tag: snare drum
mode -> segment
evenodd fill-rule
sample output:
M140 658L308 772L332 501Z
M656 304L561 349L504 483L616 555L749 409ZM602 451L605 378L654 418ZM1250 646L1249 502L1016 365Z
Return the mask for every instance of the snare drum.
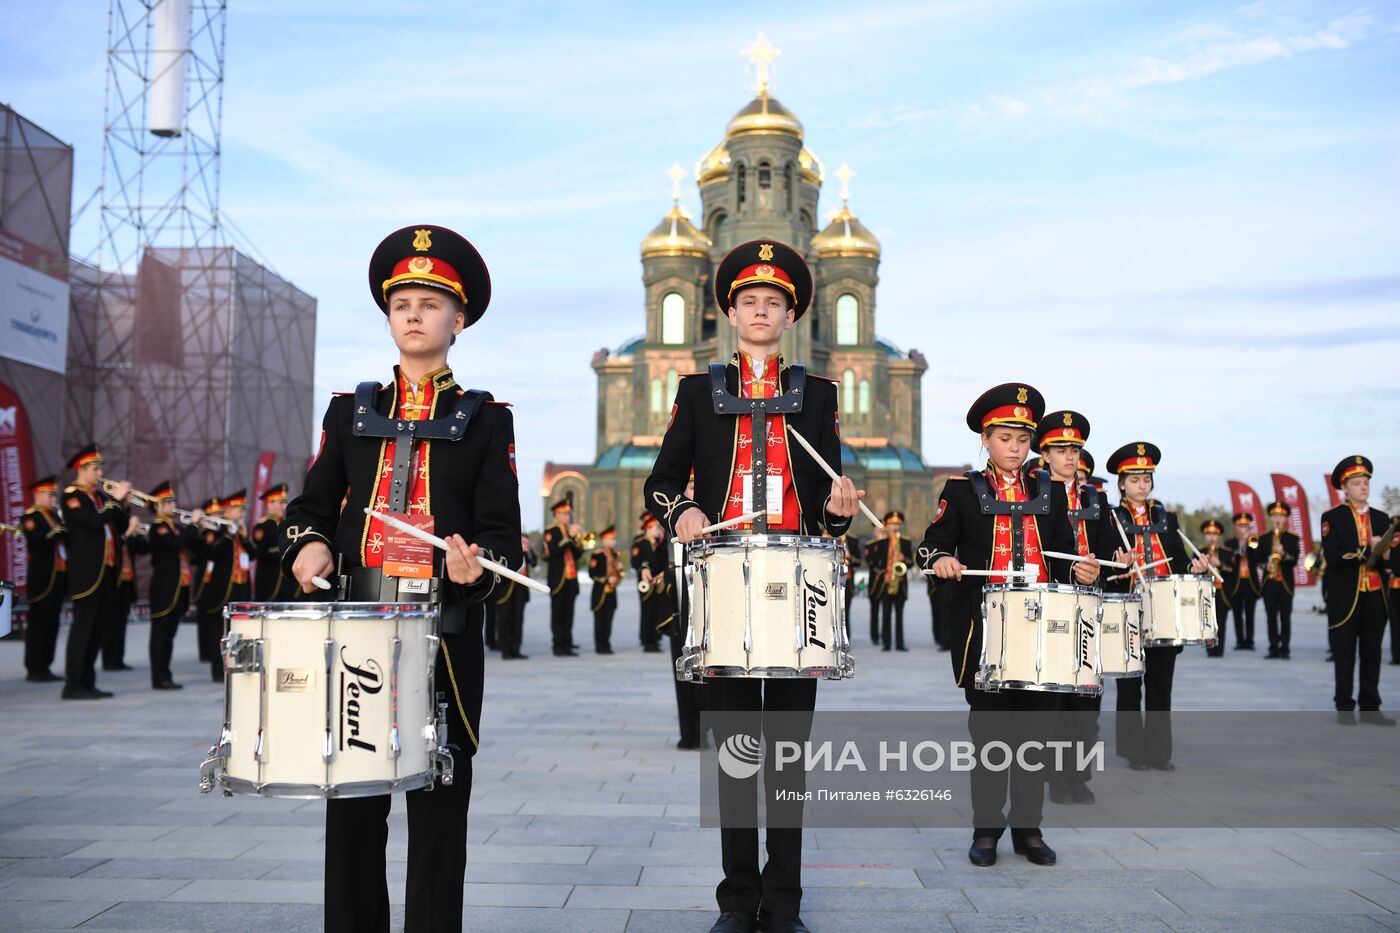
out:
M1101 674L1103 678L1139 677L1143 675L1145 668L1142 647L1142 595L1134 593L1104 593L1100 635Z
M1087 587L1049 583L1008 583L987 585L983 589L983 637L980 668L974 682L979 689L994 691L1008 688L1095 696L1101 694L1099 630L1103 596L1099 590Z
M8 635L12 630L14 604L17 590L13 583L6 581L0 581L0 637Z
M296 798L339 798L382 795L429 786L437 778L450 785L453 759L444 747L446 727L434 710L434 676L438 639L438 609L428 604L332 603L233 603L225 609L225 635L220 645L225 667L225 717L221 736L201 770L201 790L208 793L216 783L227 793Z
M698 540L688 546L685 563L690 611L686 641L676 665L677 679L699 681L708 678L802 678L845 679L854 675L844 619L846 577L842 564L843 546L838 540L813 536L746 534Z
M1170 575L1148 579L1144 611L1145 622L1144 641L1150 647L1208 644L1213 645L1218 637L1213 583L1209 577L1189 575Z

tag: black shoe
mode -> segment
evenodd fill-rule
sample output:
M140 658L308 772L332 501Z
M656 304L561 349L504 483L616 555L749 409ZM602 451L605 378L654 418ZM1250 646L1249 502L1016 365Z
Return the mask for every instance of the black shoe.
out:
M645 653L661 653L662 649L659 645L652 644L647 646L643 649Z
M1243 650L1247 650L1247 646L1243 643L1236 643L1232 650L1238 651Z
M938 652L944 652L951 651L949 647L945 645L938 645Z
M889 646L885 646L880 649L884 652L889 652L891 651L891 647Z
M1224 653L1222 649L1207 649L1206 654L1207 657L1223 657Z
M981 837L974 841L968 852L969 861L976 867L989 867L995 865L997 859L996 840L989 837ZM989 847L980 847L976 844L984 839L990 839L993 844Z
M1375 711L1362 711L1359 718L1361 723L1367 724L1394 727L1397 723L1397 719L1386 716L1381 712L1377 710Z
M907 652L909 649L905 646L901 645L897 645L895 650L899 652Z
M1323 661L1326 663L1334 663L1334 657L1332 653L1328 653Z
M1149 765L1145 762L1141 761L1129 761L1129 768L1134 771L1145 771L1149 769Z
M1070 789L1072 794L1074 803L1087 805L1095 803L1096 798L1093 792L1086 783L1077 782L1070 785Z
M106 698L112 696L112 694L88 688L81 688L73 689L65 688L61 693L61 699L68 700L97 700Z
M1356 719L1353 711L1338 711L1336 714L1337 723L1341 725L1352 726L1356 725Z
M594 653L601 655L611 655L615 652L609 647L603 646L605 647L596 648Z
M45 683L56 682L63 679L49 670L44 670L39 672L33 672L27 675L26 680L30 682Z
M1274 650L1270 650L1264 657L1264 659L1277 659L1281 657L1280 653Z
M1169 772L1174 771L1175 767L1173 763L1169 761L1161 763L1155 763L1150 766L1154 770Z
M153 689L158 690L179 690L184 688L181 684L170 681L166 681L157 684L153 684Z
M1283 660L1288 660L1292 658L1288 650L1284 650L1280 652L1279 658Z
M222 683L226 680L223 671L221 671L211 674L212 681L216 683Z
M757 929L769 933L811 933L810 929L805 924L799 916L777 916L761 911L757 919Z
M555 649L553 652L554 656L559 657L574 657L579 656L577 652L570 649Z
M513 653L511 657L516 660L527 660L529 656L524 655L524 654L517 651Z
M756 928L756 919L753 914L725 911L720 914L718 919L711 929L710 933L752 933Z
M1048 866L1056 864L1056 854L1053 849L1044 844L1043 839L1038 844L1028 845L1019 837L1013 834L1013 849L1016 854L1025 856L1030 863L1037 865Z
M1048 795L1050 802L1057 804L1066 805L1074 802L1072 792L1068 784L1059 782L1048 783Z
M1389 662L1389 664L1393 666L1398 665L1400 665L1400 660L1396 660L1394 659Z
M119 663L115 665L104 665L103 668L104 672L110 672L131 671L135 668L124 663Z
M580 650L580 645L576 643L570 643L570 649L576 651Z
M1252 651L1256 650L1255 644L1252 641L1247 643L1244 647L1245 650Z

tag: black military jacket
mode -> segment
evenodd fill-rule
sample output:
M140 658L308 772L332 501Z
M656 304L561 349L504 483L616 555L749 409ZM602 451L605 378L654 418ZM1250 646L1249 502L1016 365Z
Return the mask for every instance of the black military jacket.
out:
M1327 575L1326 597L1329 623L1329 628L1337 628L1351 620L1361 591L1362 571L1372 554L1369 540L1363 542L1359 541L1355 510L1345 502L1322 515L1322 543ZM1372 506L1366 516L1372 536L1380 536L1390 527L1390 517ZM1387 588L1383 585L1380 592L1388 604Z
M565 580L566 554L572 554L576 573L580 577L585 571L582 562L582 549L573 538L569 537L566 530L555 524L546 529L542 537L543 551L546 562L546 582L553 594L560 591Z
M284 570L281 564L281 533L279 520L271 516L267 516L255 525L250 535L250 544L252 551L255 574L253 580L254 599L258 601L285 601L294 599L299 588L294 578Z
M1283 551L1280 562L1282 583L1287 592L1292 594L1295 586L1294 572L1300 556L1300 542L1298 536L1285 529L1281 534L1280 541ZM1271 530L1259 537L1259 545L1256 553L1260 566L1261 577L1267 576L1267 570L1272 554L1275 533Z
M673 535L676 521L691 507L699 507L712 522L722 518L731 485L737 451L740 418L749 416L717 414L712 403L708 373L687 375L680 380L672 413L655 465L644 487L644 508L656 515ZM785 416L785 427L800 432L830 466L840 472L841 459L836 386L830 380L808 375L805 381L803 409ZM828 514L825 507L831 485L828 476L799 444L785 438L800 514L799 526L804 534L819 535L824 527L834 538L846 532L852 519ZM725 385L730 394L739 395L739 368L736 354L725 368ZM790 385L791 369L780 368L780 390L785 393ZM695 478L695 499L687 499L684 492L693 467ZM769 419L770 430L776 430L775 420Z
M251 591L248 581L234 583L236 563L239 559L235 546L236 536L244 559L250 560L248 543L242 532L232 533L225 530L207 530L203 532L200 550L205 560L204 569L205 579L197 600L199 611L203 613L220 612L227 603L249 600Z
M893 593L889 592L888 581L883 577L889 571L888 562L890 541L888 536L872 543L867 555L867 564L869 571L870 586L879 588L881 597L889 597L899 600L906 600L908 595L909 573L918 573L919 568L913 563L913 544L910 539L900 534L897 546L902 561L906 564L907 571L905 576L899 580Z
M32 605L51 598L64 599L63 572L58 569L59 562L57 558L66 538L66 531L59 516L52 510L42 509L33 505L23 513L21 525L26 543L27 562L26 593L27 602Z
M181 582L181 552L183 551L191 573L195 573L194 554L202 551L203 545L198 531L194 526L178 523L172 519L158 519L152 522L147 536L152 565L152 573L149 594L150 615L152 619L162 618L174 611L180 598Z
M1261 593L1260 570L1264 559L1262 550L1241 545L1239 537L1231 537L1222 544L1222 551L1228 551L1233 565L1231 574L1225 577L1224 589L1231 602L1238 598L1242 598L1250 594L1257 596ZM1238 572L1241 561L1248 567L1248 576L1242 580Z
M100 491L90 494L78 485L66 487L63 497L64 524L67 530L67 574L68 594L73 600L93 595L106 580L115 587L120 570L120 549L116 542L126 530L130 514L128 509ZM106 529L110 529L119 563L114 567L106 567L104 561Z

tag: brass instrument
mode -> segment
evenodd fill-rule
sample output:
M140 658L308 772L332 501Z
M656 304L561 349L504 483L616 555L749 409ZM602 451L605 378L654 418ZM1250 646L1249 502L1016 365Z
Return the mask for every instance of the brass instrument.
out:
M897 594L901 582L908 572L908 567L906 563L902 561L897 561L890 569L887 574L886 589L887 594L892 596Z
M649 593L652 588L652 583L644 579L639 579L637 586L637 590L639 594L645 595Z
M620 561L616 557L615 551L609 551L605 553L607 573L606 579L607 585L611 590L616 591L622 580L623 574Z
M152 497L132 487L125 499L150 510L155 501ZM118 482L104 478L100 481L103 491L111 497Z
M1310 552L1304 559L1304 569L1309 573L1316 573L1323 562L1320 554L1316 552Z
M13 525L6 523L0 523L0 533L8 533L18 537L22 536L23 532L21 526Z
M591 531L573 538L578 547L583 550L590 550L595 548L597 544L597 534Z
M1247 547L1250 549L1257 549L1259 542L1259 534L1251 534L1247 540Z
M1372 569L1379 567L1381 561L1395 543L1393 537L1400 528L1400 517L1395 517L1387 529L1379 537L1379 543L1373 548L1367 561L1367 566ZM1363 548L1369 545L1369 542L1359 542Z

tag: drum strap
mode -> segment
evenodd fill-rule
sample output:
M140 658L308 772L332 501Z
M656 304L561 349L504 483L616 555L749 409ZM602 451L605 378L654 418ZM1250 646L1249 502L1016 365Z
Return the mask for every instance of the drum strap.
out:
M1074 525L1081 521L1097 521L1101 518L1102 500L1097 491L1091 486L1085 485L1080 488L1081 501L1082 507L1078 509L1072 509L1068 512L1070 523Z
M1119 505L1120 516L1123 520L1124 530L1129 534L1143 536L1144 563L1151 563L1158 559L1168 555L1156 555L1153 548L1152 534L1163 535L1168 531L1167 513L1164 506L1153 501L1150 505L1150 522L1146 525L1133 524L1132 511Z
M752 449L752 509L758 512L752 523L753 531L760 534L767 533L767 419L769 415L795 414L802 410L806 371L805 364L794 364L788 368L788 387L786 392L773 398L742 398L729 393L725 379L727 364L713 363L708 366L714 411L722 415L741 415L747 413L751 417Z
M1035 499L1018 502L999 501L982 471L968 471L965 475L971 482L977 497L980 512L984 515L1011 515L1018 519L1025 516L1048 516L1050 512L1051 496L1049 471L1036 470L1033 475L1037 484L1038 493ZM1019 570L1024 569L1024 522L1014 519L1011 523L1012 545L1012 569Z

